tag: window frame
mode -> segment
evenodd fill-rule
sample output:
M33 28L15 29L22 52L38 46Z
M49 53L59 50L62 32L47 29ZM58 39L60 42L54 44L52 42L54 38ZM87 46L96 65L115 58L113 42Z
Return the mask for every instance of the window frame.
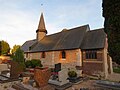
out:
M46 56L45 52L42 52L41 54L41 58L45 58Z
M62 59L66 59L66 52L63 50L61 53L61 55Z
M97 50L86 50L85 53L86 59L97 59Z

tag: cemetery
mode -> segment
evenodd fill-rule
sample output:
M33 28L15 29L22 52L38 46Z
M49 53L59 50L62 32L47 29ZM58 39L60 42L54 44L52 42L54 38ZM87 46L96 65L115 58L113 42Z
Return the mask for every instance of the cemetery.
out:
M100 80L99 78L95 79L92 79L86 75L78 75L75 71L66 69L61 69L61 63L55 64L55 68L42 67L28 68L26 68L23 72L22 68L20 68L18 63L16 62L11 62L10 65L5 66L6 69L1 70L0 81L0 90L75 90L73 89L80 90L89 90L93 89L102 90L100 89L105 90L110 89L115 90L119 90L120 88L120 83L118 82L113 82L105 80L104 79ZM8 68L6 67L9 66Z

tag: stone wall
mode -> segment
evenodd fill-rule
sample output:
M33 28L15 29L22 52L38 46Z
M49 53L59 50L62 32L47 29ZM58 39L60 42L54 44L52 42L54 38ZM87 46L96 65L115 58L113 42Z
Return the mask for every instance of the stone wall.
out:
M100 63L96 62L84 62L83 65L83 73L91 75L97 74L101 72L103 72L103 63L98 62Z
M98 72L102 72L105 73L106 76L108 72L107 73L108 68L107 59L107 49L101 49L97 50L97 59L86 59L86 54L84 50L82 52L80 49L76 49L74 50L64 50L66 53L66 57L64 60L62 57L62 53L61 55L62 50L60 51L51 51L45 52L45 58L43 58L41 57L42 53L43 52L33 53L29 53L27 58L31 59L29 60L34 59L40 59L42 64L43 64L43 66L51 67L54 68L54 65L58 63L61 63L62 66L60 67L64 68L77 69L75 68L76 66L80 69L77 71L83 70L83 73L88 74L93 74Z
M104 72L104 67L103 60L104 62L103 58L104 60L104 54L102 48L101 50L97 50L97 59L86 59L86 55L85 51L82 52L83 56L82 59L83 57L83 73L86 74L87 74L91 75L97 73Z
M40 59L42 64L45 66L54 67L54 64L61 63L62 63L62 68L67 68L65 67L70 68L75 68L75 67L77 64L77 62L80 63L81 54L80 51L81 53L80 49L75 49L77 50L65 50L66 54L66 58L64 60L62 57L62 53L61 55L62 50L60 51L51 51L45 52L45 58L42 58L41 56L42 52L34 53L30 53L26 56L29 56L26 58L30 60L33 59Z

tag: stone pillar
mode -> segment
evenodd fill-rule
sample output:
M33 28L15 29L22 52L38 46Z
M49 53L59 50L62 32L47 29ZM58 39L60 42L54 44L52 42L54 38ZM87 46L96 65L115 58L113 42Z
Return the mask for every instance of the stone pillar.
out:
M104 75L106 79L108 76L108 70L107 57L107 49L105 47L103 50L103 65Z
M82 67L82 53L80 49L77 50L77 56L76 54L77 58L77 64L75 64L79 67ZM80 68L78 71L77 69L77 74L81 76L82 74L82 70Z
M54 68L54 63L55 65L54 60L54 56L55 58L54 52L53 50L52 55L52 68Z
M109 74L112 74L113 72L112 59L108 54L107 60L108 58L109 64L108 62L109 66Z
M82 58L80 49L78 49L76 54L77 58L77 62L76 60L77 66L82 66Z

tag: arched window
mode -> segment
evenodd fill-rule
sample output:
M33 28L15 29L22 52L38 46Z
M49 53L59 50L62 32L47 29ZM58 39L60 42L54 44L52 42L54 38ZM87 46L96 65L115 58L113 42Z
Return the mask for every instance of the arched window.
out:
M62 58L65 59L66 57L66 52L64 51L62 51Z
M41 58L45 58L45 52L42 52L41 57Z

